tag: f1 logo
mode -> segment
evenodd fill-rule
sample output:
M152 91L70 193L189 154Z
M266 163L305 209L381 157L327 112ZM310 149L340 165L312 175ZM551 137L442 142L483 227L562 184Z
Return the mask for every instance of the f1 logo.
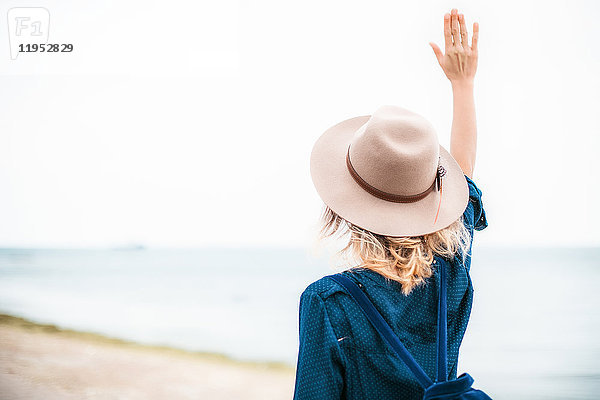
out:
M46 8L40 7L18 7L9 9L7 13L11 59L16 59L21 49L22 45L27 44L47 44L49 36L49 25L50 13Z

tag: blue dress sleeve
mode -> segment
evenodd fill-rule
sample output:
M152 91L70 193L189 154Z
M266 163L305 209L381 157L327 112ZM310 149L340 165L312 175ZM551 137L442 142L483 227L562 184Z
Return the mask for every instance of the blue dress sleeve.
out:
M482 193L473 180L466 175L464 175L467 181L469 189L469 201L466 209L464 213L465 222L469 228L479 231L485 229L488 225L487 219L482 200Z
M344 385L343 378L343 366L341 350L327 312L324 301L317 293L305 291L300 297L299 320L299 349L296 372L294 400L310 400L325 399L332 400L341 399Z

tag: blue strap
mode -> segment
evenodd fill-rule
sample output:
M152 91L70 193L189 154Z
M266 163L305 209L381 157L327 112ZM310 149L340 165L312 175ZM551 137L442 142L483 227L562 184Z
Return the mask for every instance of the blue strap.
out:
M356 301L367 317L372 324L386 340L401 359L412 372L421 386L426 389L432 385L433 383L429 377L405 347L365 294L352 280L340 274L335 274L327 276L336 282L346 288L350 294Z
M447 379L447 309L446 278L446 269L443 263L439 263L440 269L440 288L438 306L438 317L437 340L437 352L436 356L437 362L437 382L445 382Z

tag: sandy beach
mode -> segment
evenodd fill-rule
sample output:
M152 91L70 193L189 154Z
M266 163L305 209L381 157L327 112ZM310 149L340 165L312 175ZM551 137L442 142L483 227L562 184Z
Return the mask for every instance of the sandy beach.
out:
M174 399L290 399L293 393L294 369L286 365L237 362L223 356L199 353L160 347L146 346L93 334L60 329L55 326L38 324L14 316L0 315L0 400L29 399L51 400L58 399L129 399L135 400Z

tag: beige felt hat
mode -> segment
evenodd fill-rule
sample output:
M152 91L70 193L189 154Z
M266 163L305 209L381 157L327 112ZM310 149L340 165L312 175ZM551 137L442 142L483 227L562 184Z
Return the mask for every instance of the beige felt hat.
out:
M440 145L434 127L423 117L402 107L385 105L380 107L371 115L356 117L342 121L325 131L314 145L311 156L310 169L313 182L320 197L338 215L354 225L375 233L388 236L419 236L445 228L461 217L467 206L469 198L468 184L462 170L456 161L445 148Z

